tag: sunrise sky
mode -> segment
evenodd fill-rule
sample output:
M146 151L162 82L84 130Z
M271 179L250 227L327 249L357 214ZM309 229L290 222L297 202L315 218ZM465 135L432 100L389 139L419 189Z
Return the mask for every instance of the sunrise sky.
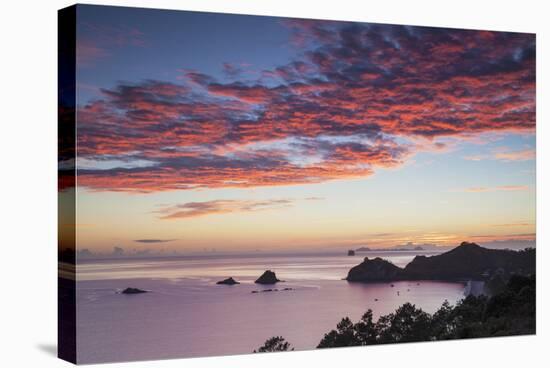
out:
M100 253L110 253L115 245L128 251L279 250L333 249L359 246L384 247L410 242L450 245L466 240L503 245L535 240L535 35L508 33L168 11L78 5L77 20L77 84L78 248Z

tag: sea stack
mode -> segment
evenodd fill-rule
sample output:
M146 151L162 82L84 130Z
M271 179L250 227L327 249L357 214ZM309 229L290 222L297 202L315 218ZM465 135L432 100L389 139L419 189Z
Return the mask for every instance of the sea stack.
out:
M148 291L136 288L129 287L125 289L120 293L125 294L136 294L147 293Z
M219 281L215 284L222 285L230 285L241 284L235 280L231 277L228 278L220 281Z
M355 256L355 251L353 250L348 250L348 256Z
M255 283L260 284L274 284L280 281L282 280L277 279L275 272L274 272L270 270L266 270L255 282Z

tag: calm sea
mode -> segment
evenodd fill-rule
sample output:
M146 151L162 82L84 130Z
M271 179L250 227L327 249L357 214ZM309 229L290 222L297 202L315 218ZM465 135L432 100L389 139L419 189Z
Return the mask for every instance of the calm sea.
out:
M395 282L393 288L389 283L369 284L352 284L342 280L346 275L349 268L361 262L364 256L385 258L400 266L405 266L418 253L393 251L360 253L352 258L341 254L299 254L219 256L214 255L190 257L87 261L78 264L77 299L77 338L78 362L85 363L190 357L250 353L270 337L277 335L283 336L298 350L314 348L326 332L334 328L341 318L347 316L356 322L369 307L376 316L389 313L405 302L411 302L428 312L434 312L445 299L454 304L464 296L465 285L458 283L430 282ZM275 271L278 278L286 281L273 286L256 285L253 281L268 269ZM125 287L135 287L152 291L146 294L130 295L118 294ZM216 285L215 282L230 276L242 283L234 286ZM293 290L272 292L251 292L272 288Z

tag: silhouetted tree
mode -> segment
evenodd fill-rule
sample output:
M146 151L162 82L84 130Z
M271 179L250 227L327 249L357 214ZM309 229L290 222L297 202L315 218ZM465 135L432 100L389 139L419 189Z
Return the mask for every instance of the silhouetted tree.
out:
M373 313L371 309L368 309L363 315L361 319L358 323L354 325L354 330L355 328L357 338L362 343L359 345L366 345L375 344L379 333L373 320Z
M333 330L326 334L319 344L317 348L340 347L353 346L357 346L362 345L362 341L357 332L354 325L348 317L345 317L338 323L335 330Z
M255 353L260 352L276 352L283 351L294 350L289 343L285 341L285 339L281 336L274 336L265 341L264 345L260 347L256 352L256 350L252 351Z
M388 315L380 317L377 324L378 336L379 334L378 343L404 342L423 341L430 340L430 332L431 316L427 313L409 303L405 303L394 312Z
M440 308L440 309L433 314L431 322L431 340L441 340L450 339L454 336L456 329L456 324L452 317L452 314L454 309L446 299Z
M483 296L475 296L471 295L458 302L449 316L447 324L455 326L452 334L448 336L449 339L481 337L486 336L483 332L483 317L487 301L487 297Z

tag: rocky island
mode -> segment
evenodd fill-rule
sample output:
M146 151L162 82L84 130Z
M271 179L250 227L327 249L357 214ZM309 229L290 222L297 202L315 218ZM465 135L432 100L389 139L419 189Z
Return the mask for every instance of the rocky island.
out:
M359 248L358 248L354 251L358 252L361 252L372 251L372 249L368 247L361 247Z
M147 293L148 291L136 288L129 287L120 292L122 293L120 294L138 294Z
M229 278L219 281L215 284L222 285L232 285L241 284L232 278L234 277L229 277Z
M398 267L387 261L380 258L370 259L366 258L362 263L350 269L346 280L352 282L386 282L404 280L433 280L452 281L475 280L487 281L497 276L506 279L515 274L528 276L535 273L535 249L527 249L520 251L490 249L482 247L474 243L463 242L457 247L447 252L432 256L417 256L403 268Z
M353 267L349 272L346 280L353 282L376 282L393 281L402 279L403 274L403 270L392 263L379 257L372 259L365 257L363 262L357 266Z
M255 283L260 284L266 284L266 285L270 284L274 284L281 281L282 280L277 279L275 272L274 272L270 270L266 270L255 282Z

